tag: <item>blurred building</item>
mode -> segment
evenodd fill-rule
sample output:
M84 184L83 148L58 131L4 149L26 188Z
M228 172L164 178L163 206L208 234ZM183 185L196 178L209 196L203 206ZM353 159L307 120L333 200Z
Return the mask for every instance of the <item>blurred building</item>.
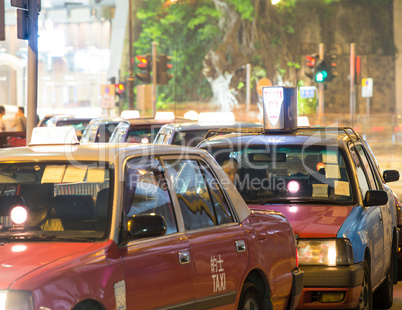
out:
M39 15L38 28L39 35L38 44L38 112L41 116L47 113L77 111L90 109L95 113L100 114L99 104L100 96L100 85L106 83L111 56L111 21L115 13L114 1L100 0L42 0L42 8ZM27 84L26 74L27 66L27 53L28 41L17 39L16 14L16 8L10 6L10 1L5 2L6 41L0 41L0 96L3 100L0 104L8 107L7 111L14 111L13 107L21 106L26 104Z

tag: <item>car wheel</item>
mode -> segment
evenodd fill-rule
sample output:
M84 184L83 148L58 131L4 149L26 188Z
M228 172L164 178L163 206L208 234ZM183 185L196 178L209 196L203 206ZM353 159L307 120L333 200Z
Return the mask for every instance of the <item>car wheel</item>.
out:
M101 305L98 303L94 301L89 300L80 303L74 307L74 310L105 310L105 308Z
M373 304L374 308L388 309L392 306L393 302L393 258L395 257L391 257L391 261L389 269L385 280L384 281L373 294Z
M263 309L262 300L257 288L253 283L247 282L244 286L242 290L240 301L239 305L238 310L261 310Z
M363 280L362 285L362 289L360 295L359 302L357 307L356 310L372 310L372 290L370 273L370 269L369 265L365 259L364 261Z
M402 259L398 259L398 280L401 281L402 279Z

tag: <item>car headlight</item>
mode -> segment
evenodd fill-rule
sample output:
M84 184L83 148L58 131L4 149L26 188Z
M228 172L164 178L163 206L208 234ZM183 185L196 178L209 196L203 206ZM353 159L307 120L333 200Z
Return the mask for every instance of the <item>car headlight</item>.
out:
M33 298L31 293L27 291L18 291L0 290L0 310L32 310L34 309L33 302Z
M298 245L299 265L321 265L332 266L349 265L353 263L353 257L352 246L349 240L345 239L298 239Z

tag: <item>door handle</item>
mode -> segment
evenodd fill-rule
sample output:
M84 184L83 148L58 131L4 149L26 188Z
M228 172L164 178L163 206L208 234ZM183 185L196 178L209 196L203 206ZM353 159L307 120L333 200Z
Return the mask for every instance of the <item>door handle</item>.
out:
M247 251L246 250L246 246L244 241L243 240L239 240L235 242L236 245L236 249L238 253Z
M383 220L382 214L380 211L379 216L380 221L382 224Z
M182 264L186 264L190 263L190 255L189 251L180 251L179 253L178 251L179 263Z

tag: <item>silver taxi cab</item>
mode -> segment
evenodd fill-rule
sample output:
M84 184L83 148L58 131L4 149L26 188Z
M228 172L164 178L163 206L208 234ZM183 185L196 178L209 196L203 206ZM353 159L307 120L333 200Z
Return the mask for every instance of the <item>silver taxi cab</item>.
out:
M304 275L297 266L297 254L294 233L287 219L280 213L273 211L251 211L232 184L226 180L226 175L207 152L199 149L170 146L132 144L116 145L102 143L81 145L75 144L76 137L68 144L46 145L36 142L27 147L0 150L0 310L21 309L27 310L52 309L97 310L116 309L294 309L300 299Z

